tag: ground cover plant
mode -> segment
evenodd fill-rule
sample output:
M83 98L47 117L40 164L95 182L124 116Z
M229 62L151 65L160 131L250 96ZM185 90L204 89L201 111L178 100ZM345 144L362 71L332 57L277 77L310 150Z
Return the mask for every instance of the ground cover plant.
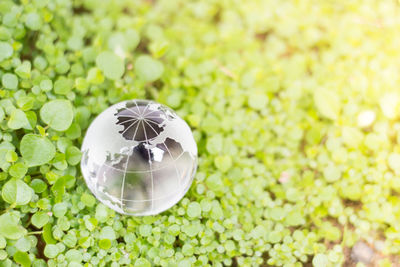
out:
M399 266L400 240L400 103L399 78L400 10L398 1L288 1L260 0L244 1L212 0L198 1L176 0L136 1L132 0L1 0L0 5L0 182L1 189L0 242L1 266L220 266ZM157 216L133 217L119 215L98 202L87 189L79 170L80 146L85 131L93 118L112 103L135 98L153 99L175 109L192 127L199 149L199 167L193 185L184 199L171 209Z

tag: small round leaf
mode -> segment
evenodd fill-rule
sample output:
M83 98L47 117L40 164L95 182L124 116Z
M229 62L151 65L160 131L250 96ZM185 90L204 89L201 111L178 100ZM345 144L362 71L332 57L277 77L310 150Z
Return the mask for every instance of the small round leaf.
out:
M55 154L55 148L51 141L45 137L33 134L26 134L22 139L20 145L20 150L23 157L28 166L32 167L33 166L38 166L47 163L54 158Z
M141 79L148 82L152 82L160 78L164 70L163 64L149 56L145 55L143 55L138 57L135 63L134 67L137 74Z
M30 201L32 197L32 189L25 183L21 180L14 178L10 180L3 186L2 191L2 197L7 203L11 204L15 203L17 205L24 205L30 202Z
M106 51L99 54L96 59L96 64L99 69L103 72L104 76L112 80L116 80L122 77L123 74L125 70L124 62L123 61L120 57L113 53L108 51Z
M71 146L67 148L66 153L66 158L67 162L71 165L75 165L79 163L81 159L82 154L80 150L76 147L75 146Z
M0 216L0 235L1 235L9 239L17 240L23 236L27 233L27 230L21 226L19 222L19 218L14 214L8 213L6 213Z
M45 247L44 251L44 255L48 258L55 258L59 253L60 252L58 246L53 244L47 244Z
M37 212L32 216L31 221L34 226L38 228L41 228L48 223L49 219L49 217L47 213L42 211L38 212Z
M73 108L69 100L56 99L58 100L53 100L43 105L40 111L40 115L42 120L52 128L58 131L63 131L67 130L70 126L73 120Z

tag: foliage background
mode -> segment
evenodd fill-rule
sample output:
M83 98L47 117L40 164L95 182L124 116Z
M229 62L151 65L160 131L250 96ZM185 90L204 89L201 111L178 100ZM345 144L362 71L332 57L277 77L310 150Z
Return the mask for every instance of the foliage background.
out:
M357 259L367 256L363 263L373 266L398 266L400 247L400 193L399 52L399 3L395 1L262 1L208 0L204 1L170 0L148 1L120 0L23 0L19 1L1 0L0 5L0 155L1 179L0 252L1 266L83 266L155 265L168 266L355 266ZM121 216L95 200L86 187L79 170L80 146L85 130L96 115L113 103L132 98L150 98L174 108L192 127L199 149L199 169L190 191L178 205L160 215L142 218ZM359 244L366 244L368 255L358 255L354 249Z

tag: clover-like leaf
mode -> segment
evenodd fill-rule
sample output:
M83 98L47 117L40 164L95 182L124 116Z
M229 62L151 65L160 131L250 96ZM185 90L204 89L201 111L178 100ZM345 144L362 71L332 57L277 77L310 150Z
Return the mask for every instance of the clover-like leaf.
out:
M57 99L58 100L53 100L43 105L40 111L40 115L42 120L52 128L58 131L63 131L67 130L70 126L73 120L73 110L71 102L67 100Z
M340 99L339 98L336 93L330 90L324 89L319 89L314 92L314 102L317 108L321 115L329 119L335 120L338 116L341 109Z
M122 77L123 73L124 75L125 68L123 60L118 56L112 52L106 51L99 54L96 59L96 64L99 69L104 73L104 76L112 80L116 80Z
M2 191L2 196L3 200L7 202L7 203L19 205L24 205L30 202L33 193L33 189L31 188L25 183L21 180L14 178L10 180L3 186Z
M27 134L21 139L20 149L22 156L25 161L30 167L34 166L38 166L47 163L54 158L55 154L55 148L52 142L48 138L33 134Z
M135 62L135 70L139 77L143 80L147 82L152 82L160 78L164 71L164 69L163 65L160 61L156 60L151 57L147 55L142 55L137 58Z
M0 235L1 235L9 239L17 240L23 236L27 233L27 230L23 227L21 226L19 218L17 215L10 213L5 213L0 216Z

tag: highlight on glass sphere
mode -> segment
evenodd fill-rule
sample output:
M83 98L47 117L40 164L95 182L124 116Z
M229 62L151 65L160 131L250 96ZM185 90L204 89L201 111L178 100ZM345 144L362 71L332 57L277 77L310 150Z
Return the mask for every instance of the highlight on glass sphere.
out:
M171 109L161 104L147 100L129 100L111 106L96 117L86 132L81 149L83 154L81 165L82 173L89 188L98 199L109 207L120 213L139 216L154 215L166 210L176 204L185 194L190 187L197 167L197 146L189 126Z

